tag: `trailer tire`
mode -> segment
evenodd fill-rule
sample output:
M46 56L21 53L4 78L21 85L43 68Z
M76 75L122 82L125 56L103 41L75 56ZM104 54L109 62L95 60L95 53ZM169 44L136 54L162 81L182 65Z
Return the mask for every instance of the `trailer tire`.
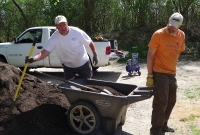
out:
M90 104L84 101L79 101L81 102L77 102L71 105L68 111L67 116L68 123L74 132L75 132L79 135L93 135L98 131L100 124L100 118L98 113L94 107Z
M141 72L139 70L138 73L139 77L141 74Z

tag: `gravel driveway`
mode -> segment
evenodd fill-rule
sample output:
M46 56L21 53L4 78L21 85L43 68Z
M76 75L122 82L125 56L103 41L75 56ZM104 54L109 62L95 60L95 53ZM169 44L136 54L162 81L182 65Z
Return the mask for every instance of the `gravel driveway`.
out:
M178 61L177 72L178 90L177 103L172 113L169 123L170 126L176 129L176 133L163 133L166 135L196 135L200 134L200 98L199 100L200 94L200 61ZM150 123L151 117L151 113L152 109L151 106L153 98L152 98L139 102L130 105L127 111L127 115L125 124L122 128L117 131L116 135L149 135L149 129L151 125ZM105 71L107 72L109 71L122 72L117 80L117 82L122 83L126 83L135 84L139 86L144 86L146 82L146 77L147 73L146 62L141 65L141 76L135 76L129 77L125 69L125 64L119 64L99 69L99 72ZM184 122L179 120L181 119L190 117L191 116L196 116L195 120L189 120ZM196 134L191 131L190 126L195 125L198 131ZM188 91L191 94L192 98L188 98Z

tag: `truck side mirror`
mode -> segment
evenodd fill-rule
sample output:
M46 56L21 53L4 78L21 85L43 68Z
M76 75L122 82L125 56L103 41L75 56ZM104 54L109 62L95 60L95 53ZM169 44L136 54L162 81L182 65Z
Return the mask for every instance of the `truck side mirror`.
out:
M18 42L17 37L14 37L14 43L17 43Z

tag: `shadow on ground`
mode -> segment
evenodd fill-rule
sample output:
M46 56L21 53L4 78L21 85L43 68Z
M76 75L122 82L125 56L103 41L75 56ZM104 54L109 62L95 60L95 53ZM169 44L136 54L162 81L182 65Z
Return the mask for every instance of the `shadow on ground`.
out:
M93 74L93 79L104 80L105 81L109 81L116 82L121 74L121 72L107 71L95 71Z
M107 71L96 71L92 73L94 74L93 75L92 79L94 79L108 81L116 82L121 74L121 72ZM27 72L27 73L36 77L44 81L44 82L56 84L62 83L62 81L57 80L53 78L48 77L44 75L38 74L40 73L32 72ZM62 72L57 72L47 71L49 72L43 71L39 71L44 73L59 78L64 79L64 73ZM79 78L78 75L77 78Z
M58 105L48 104L43 104L29 111L21 113L22 114L16 115L11 119L11 120L6 123L2 124L5 129L2 134L5 135L27 135L27 134L31 135L35 135L39 134L44 135L62 135L66 134L75 135L75 134L70 128L67 122L67 118L65 114L66 110L66 109ZM1 135L1 131L0 133Z

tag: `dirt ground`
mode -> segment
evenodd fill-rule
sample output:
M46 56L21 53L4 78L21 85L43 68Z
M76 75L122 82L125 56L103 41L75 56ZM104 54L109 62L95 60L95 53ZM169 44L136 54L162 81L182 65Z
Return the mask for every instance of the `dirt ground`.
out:
M38 78L31 76L33 75L26 74L22 84L22 89L21 89L13 110L14 118L9 122L5 124L0 124L0 135L65 135L63 134L74 135L67 122L65 113L69 106L67 99L64 95L61 90L57 89L56 85L49 85ZM193 134L190 128L191 124L196 125L198 130L200 130L200 117L196 117L194 120L180 121L183 118L187 118L192 115L200 116L200 98L199 100L200 88L200 61L193 62L191 61L180 61L178 64L177 70L178 90L177 103L170 118L169 124L176 129L176 133L163 133L166 135L199 135L197 134ZM130 105L127 111L127 117L124 125L118 128L115 135L148 135L150 126L152 98L139 102ZM15 90L20 78L21 73L17 68L10 66L2 66L0 65L0 119L6 118ZM144 86L146 81L146 63L141 64L141 76L128 76L128 74L125 70L125 64L116 64L116 65L98 69L97 74L105 71L109 73L115 71L114 74L120 73L116 81L122 83L135 84L139 86ZM193 94L193 98L188 98L186 92L196 92L197 95ZM102 77L105 79L113 76L104 77Z
M176 75L178 85L177 102L171 115L169 122L169 126L175 128L176 132L174 133L163 133L163 135L200 135L200 82L200 61L179 61L177 67L177 77ZM127 118L125 124L122 128L122 132L118 132L117 135L149 135L149 129L151 126L150 122L151 118L151 114L152 108L151 108L153 97L152 98L139 102L130 105L127 111ZM146 66L146 62L141 65L141 76L136 76L128 77L126 71L125 73L124 64L118 66L117 70L122 72L117 82L124 83L128 83L135 84L139 86L144 86L146 82L146 77L147 73ZM197 133L191 131L190 125L196 125ZM188 118L190 120L183 121L179 121L184 118ZM197 116L193 119L190 119L191 115L192 116ZM115 69L115 66L109 68L111 69Z

